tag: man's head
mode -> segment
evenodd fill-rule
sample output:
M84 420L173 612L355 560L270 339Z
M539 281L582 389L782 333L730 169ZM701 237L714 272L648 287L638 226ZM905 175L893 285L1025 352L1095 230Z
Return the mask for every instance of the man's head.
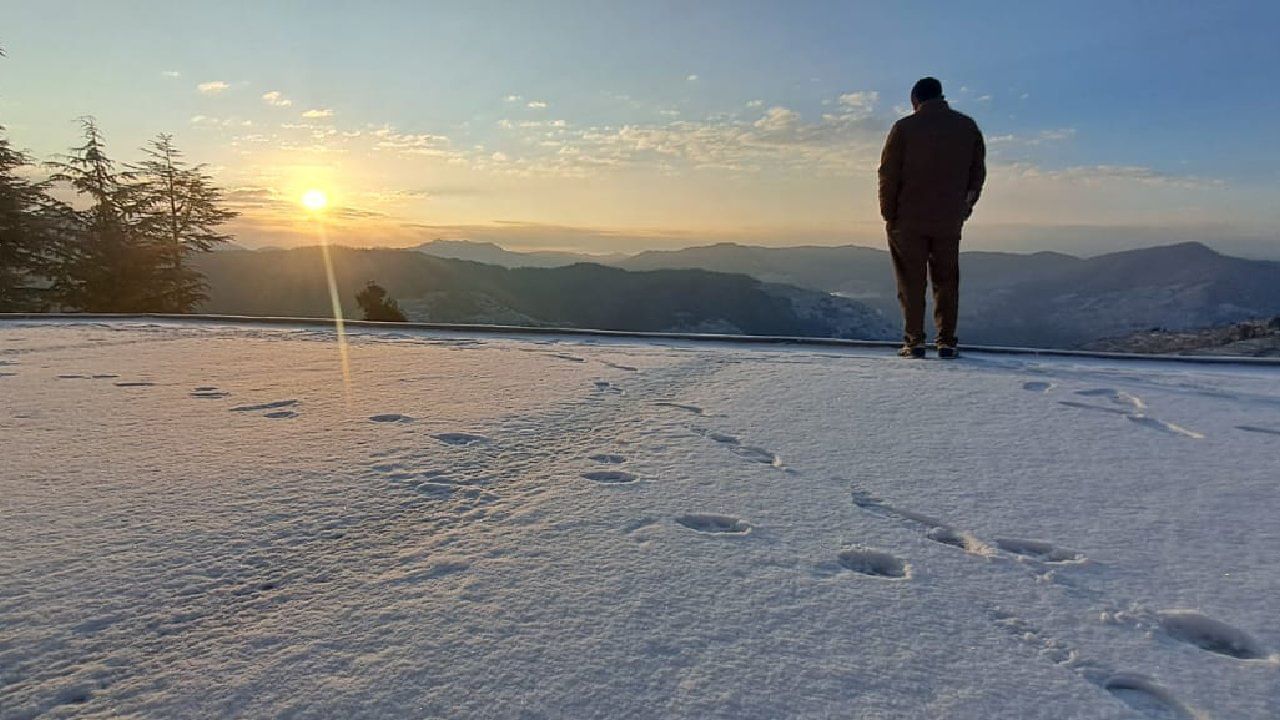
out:
M911 100L913 109L919 109L920 105L928 101L943 98L942 85L938 79L931 77L925 77L916 82L911 91Z

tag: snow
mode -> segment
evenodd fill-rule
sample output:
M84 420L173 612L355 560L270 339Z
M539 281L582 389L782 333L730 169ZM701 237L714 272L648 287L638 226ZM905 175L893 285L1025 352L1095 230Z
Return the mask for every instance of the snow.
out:
M987 718L1273 718L1280 703L1280 514L1280 369L972 354L957 362L902 361L881 350L363 330L350 336L350 384L344 384L333 334L323 329L239 325L6 321L0 334L0 717Z

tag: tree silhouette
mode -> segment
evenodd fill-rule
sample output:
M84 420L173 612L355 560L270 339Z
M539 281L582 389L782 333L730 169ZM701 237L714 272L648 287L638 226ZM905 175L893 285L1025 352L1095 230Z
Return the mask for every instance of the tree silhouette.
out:
M24 177L24 170L34 166L33 160L26 153L12 148L7 138L0 136L0 311L42 310L41 285L57 241L69 217L69 209L48 195L48 182L37 182Z
M136 188L107 155L105 142L93 117L81 118L84 143L49 165L54 171L53 180L66 183L91 202L89 208L75 213L75 241L62 244L53 267L53 295L62 306L94 312L143 312L153 310L156 275L154 251L145 240L138 224Z
M32 181L25 176L32 158L11 147L0 126L0 310L43 309L48 306L94 312L190 312L204 297L204 278L186 262L189 254L207 251L230 238L217 229L237 214L222 206L222 193L202 166L187 163L169 135L161 134L143 150L146 159L121 171L107 154L105 141L94 117L81 117L83 143L46 165L53 173L47 181ZM64 183L89 202L86 209L73 211L47 194L51 183Z
M184 262L189 254L209 251L215 246L228 240L229 236L217 232L216 228L238 214L221 206L222 192L205 172L205 165L190 165L182 159L182 153L174 146L170 135L160 134L143 150L149 158L130 167L129 180L133 183L138 209L138 228L156 252L157 274L156 300L161 311L168 312L188 312L205 297L206 286L201 275Z
M356 301L363 311L365 320L390 322L407 322L406 318L396 301L389 298L386 290L371 280L356 296Z

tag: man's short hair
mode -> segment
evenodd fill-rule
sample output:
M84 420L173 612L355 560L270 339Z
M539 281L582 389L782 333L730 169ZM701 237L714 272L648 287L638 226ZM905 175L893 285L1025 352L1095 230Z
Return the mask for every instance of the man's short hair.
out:
M920 102L925 102L943 97L942 83L934 77L925 77L916 82L911 91L911 97Z

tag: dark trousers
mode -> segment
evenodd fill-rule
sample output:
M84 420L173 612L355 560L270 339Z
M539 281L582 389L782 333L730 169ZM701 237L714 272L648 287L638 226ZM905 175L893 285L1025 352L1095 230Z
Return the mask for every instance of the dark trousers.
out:
M924 321L927 281L932 281L937 343L955 347L959 292L959 232L933 232L898 228L889 234L889 243L904 321L904 343L912 345L924 344L925 338Z

